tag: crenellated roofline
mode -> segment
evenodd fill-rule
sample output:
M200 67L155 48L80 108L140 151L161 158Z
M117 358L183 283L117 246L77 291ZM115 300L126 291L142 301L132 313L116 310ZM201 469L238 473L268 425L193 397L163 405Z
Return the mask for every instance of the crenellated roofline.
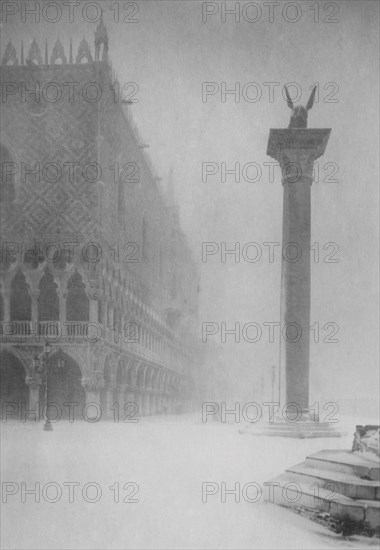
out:
M34 38L29 47L27 57L24 56L24 44L22 40L19 57L15 47L10 39L7 45L3 56L1 60L1 66L6 66L11 65L16 66L45 65L58 65L57 61L60 60L62 65L73 64L82 64L84 58L87 63L99 62L100 61L109 63L108 46L108 35L107 30L102 19L101 19L95 31L94 46L94 56L89 43L84 36L78 46L77 52L75 58L73 55L73 42L70 38L69 56L67 56L59 35L54 45L49 56L48 43L46 39L43 56L41 48L36 39ZM103 47L101 54L101 46Z

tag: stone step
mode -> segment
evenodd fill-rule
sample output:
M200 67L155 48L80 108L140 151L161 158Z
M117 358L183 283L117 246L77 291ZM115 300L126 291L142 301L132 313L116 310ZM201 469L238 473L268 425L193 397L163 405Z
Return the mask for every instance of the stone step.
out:
M285 470L292 479L305 483L310 482L310 486L314 486L316 490L322 488L329 490L333 493L338 493L353 499L357 499L380 500L380 482L371 480L362 479L352 474L344 473L332 470L325 470L312 467L307 465L307 461Z
M335 423L325 422L321 422L310 420L304 420L295 422L287 421L282 419L280 420L275 420L272 422L268 422L269 425L277 427L286 427L291 426L296 427L298 426L315 428L320 429L331 429L337 425Z
M292 479L290 473L285 473L265 483L264 499L268 502L294 509L301 506L327 513L332 517L339 520L367 521L372 529L380 529L380 505L379 501L366 500L365 499L355 500L344 495L327 490L323 488L310 487L310 483L306 483Z
M354 475L360 478L366 477L368 479L375 481L380 480L380 462L374 454L372 458L357 452L353 453L348 450L323 450L307 456L306 460L307 466L324 470L329 470Z
M277 422L253 427L249 432L253 435L301 438L341 437L347 433L329 423L297 422L299 423L288 423L284 421L281 423Z
M380 501L362 500L358 500L357 503L362 505L366 507L365 514L365 518L371 527L375 529L379 529L380 523Z

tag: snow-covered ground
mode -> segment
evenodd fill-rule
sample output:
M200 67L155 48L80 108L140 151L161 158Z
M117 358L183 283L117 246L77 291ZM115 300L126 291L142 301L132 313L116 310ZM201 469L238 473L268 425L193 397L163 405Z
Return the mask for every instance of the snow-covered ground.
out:
M239 424L204 423L195 415L143 418L138 424L116 423L57 422L53 432L44 432L41 424L8 422L1 425L2 486L3 490L1 548L8 549L204 549L252 549L287 548L291 549L378 548L378 540L359 537L343 538L287 510L265 502L260 497L257 503L248 502L242 494L239 502L235 502L235 495L227 494L225 503L221 502L221 483L230 490L239 482L242 489L250 481L259 484L283 472L285 468L303 460L307 454L329 448L347 448L351 446L354 423L349 422L349 434L343 439L296 440L292 439L259 437L238 433ZM202 483L216 483L212 486L217 492L202 503ZM25 493L20 485L24 482L26 490L40 482L39 503L34 495ZM68 482L77 482L77 486L71 485L71 500ZM119 489L119 502L115 502L117 486ZM139 502L122 502L132 498Z

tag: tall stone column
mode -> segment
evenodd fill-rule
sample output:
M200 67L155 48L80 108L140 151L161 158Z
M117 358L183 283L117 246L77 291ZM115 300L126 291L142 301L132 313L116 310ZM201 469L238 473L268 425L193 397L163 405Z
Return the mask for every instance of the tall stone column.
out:
M35 327L37 322L38 322L38 302L40 294L40 290L37 288L35 288L28 291L31 297L31 319L33 327Z
M311 188L313 181L313 166L316 159L323 155L332 129L309 129L293 128L291 129L271 129L268 144L267 154L278 161L282 169L283 199L282 260L281 293L280 386L280 401L282 406L288 403L296 403L301 410L307 412L309 405L309 352L310 322L310 254L311 232Z
M6 288L6 289L3 294L3 319L1 319L5 322L10 322L10 305L11 293L10 288Z
M115 413L114 412L114 403L117 401L114 394L115 388L111 386L107 388L105 395L105 399L104 408L105 406L104 417L106 419L110 419L114 418Z
M135 397L134 391L132 386L127 386L126 397L126 402L129 403L134 403Z
M140 388L136 388L134 396L134 401L136 404L138 408L138 413L140 416L144 416L143 409L143 396L142 391Z
M66 303L68 293L66 289L62 290L60 288L59 293L59 308L60 306L59 313L59 320L61 324L61 327L65 327L67 328L68 327L63 324L66 322Z
M150 401L151 397L150 390L145 390L142 397L142 412L143 416L148 416L151 414L150 407Z
M40 396L41 378L37 375L26 376L26 384L28 385L29 389L28 410L24 412L27 413L29 420L39 421L40 417L40 412L44 404L45 403L40 403Z
M101 389L104 387L104 382L100 373L92 372L87 375L88 376L82 378L81 383L83 388L85 389L86 395L85 399L86 403L86 411L87 417L89 421L96 421L102 419L103 414L100 403L101 403L100 394ZM88 406L91 404L96 404L94 405Z

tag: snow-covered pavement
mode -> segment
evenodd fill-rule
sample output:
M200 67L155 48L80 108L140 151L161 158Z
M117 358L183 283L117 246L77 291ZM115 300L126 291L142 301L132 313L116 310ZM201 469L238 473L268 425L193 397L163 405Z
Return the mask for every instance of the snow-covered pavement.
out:
M180 549L184 548L231 549L297 548L310 549L345 548L378 548L378 540L353 537L346 539L284 509L258 499L255 503L249 501L254 495L243 490L245 484L255 482L262 488L263 482L283 472L285 468L303 460L306 455L324 448L346 448L351 445L352 432L344 439L302 440L256 437L238 434L238 424L204 423L195 415L143 418L138 424L116 423L57 422L53 432L44 432L41 424L8 422L1 425L2 488L3 492L1 549ZM233 494L225 494L226 502L222 502L222 482L229 491L239 482L242 493L238 502ZM202 484L209 482L208 491L216 493L202 503ZM36 495L26 493L39 482Z

